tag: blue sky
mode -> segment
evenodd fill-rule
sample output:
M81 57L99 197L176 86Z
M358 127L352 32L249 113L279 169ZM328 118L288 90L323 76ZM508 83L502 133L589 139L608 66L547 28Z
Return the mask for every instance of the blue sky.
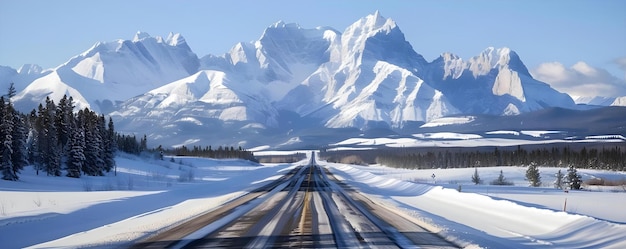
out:
M131 39L137 31L147 32L153 36L167 36L168 32L181 33L194 51L201 57L209 53L219 55L226 53L236 42L257 40L265 28L279 20L299 24L304 28L329 26L341 31L360 18L379 10L383 16L394 20L417 52L430 61L443 52L452 52L466 59L478 54L487 47L509 47L518 53L529 69L540 78L565 81L582 73L586 67L600 71L602 79L617 87L621 86L626 94L626 1L540 1L536 0L522 1L335 1L316 0L310 1L149 1L145 0L125 1L114 0L102 1L67 0L62 1L4 0L0 4L0 65L17 68L26 63L34 63L46 68L56 67L75 55L85 51L98 41L111 41L117 39Z

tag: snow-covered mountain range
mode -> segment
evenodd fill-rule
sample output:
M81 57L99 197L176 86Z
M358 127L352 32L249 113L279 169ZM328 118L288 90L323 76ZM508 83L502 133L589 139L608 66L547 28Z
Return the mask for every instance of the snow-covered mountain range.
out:
M228 52L220 56L210 55L198 58L180 34L170 34L167 38L153 37L139 31L133 39L97 43L91 48L54 69L44 71L36 66L27 66L17 70L0 66L0 86L15 82L19 92L12 100L21 111L29 111L48 96L57 101L65 94L72 96L78 109L86 107L113 116L118 131L147 134L158 143L169 145L224 142L233 141L246 145L263 144L252 137L263 134L263 139L275 139L274 144L299 142L298 130L351 129L365 130L378 129L403 130L449 115L516 115L552 107L576 109L576 104L569 95L556 91L547 84L534 79L517 54L509 48L489 48L466 61L451 53L445 53L430 63L415 51L395 22L377 12L355 22L342 32L326 27L309 29L280 21L268 27L257 41L237 44Z

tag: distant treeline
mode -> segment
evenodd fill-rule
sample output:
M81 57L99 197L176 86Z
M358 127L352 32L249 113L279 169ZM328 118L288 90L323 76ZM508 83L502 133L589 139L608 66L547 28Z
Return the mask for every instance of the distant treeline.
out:
M219 145L217 149L213 149L212 146L208 146L204 147L200 146L194 146L190 149L183 145L179 147L170 149L163 149L160 147L156 150L161 150L165 155L188 156L203 157L220 159L231 158L238 158L257 162L252 152L246 150L241 147L235 148L231 146L220 146Z
M333 162L360 164L364 165L371 164L381 164L389 167L415 169L446 168L484 167L493 166L522 166L535 165L547 167L567 167L572 166L585 169L598 169L622 171L626 171L626 150L624 144L614 145L608 144L602 148L579 146L572 148L568 146L557 146L529 149L518 146L514 148L508 148L496 147L489 149L484 148L472 150L466 148L456 149L433 148L429 150L424 148L387 148L359 151L324 151L320 152L320 158Z
M256 156L257 160L261 163L294 163L305 159L307 154L303 153L294 153L296 154L282 155L274 155Z

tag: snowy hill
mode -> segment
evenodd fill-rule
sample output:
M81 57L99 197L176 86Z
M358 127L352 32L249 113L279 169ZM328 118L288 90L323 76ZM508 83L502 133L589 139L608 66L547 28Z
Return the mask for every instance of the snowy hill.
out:
M423 57L415 52L393 20L384 18L377 12L360 20L349 26L331 47L330 60L324 64L281 102L279 106L304 116L308 115L322 119L326 127L334 128L355 127L368 129L377 126L392 127L400 127L406 121L421 121L456 113L457 109L449 104L445 96L426 84L418 75L428 64ZM302 99L308 99L312 101L303 102Z
M611 104L611 106L626 106L626 96L621 96L623 97L619 97L615 98L615 99Z
M85 52L72 58L67 62L56 68L50 73L33 81L13 99L17 108L23 111L27 111L35 107L48 96L57 102L65 93L72 96L78 108L88 107L98 112L107 113L111 111L117 103L146 92L162 85L192 74L198 70L199 64L197 56L193 53L180 34L170 34L165 40L161 37L152 37L145 33L138 32L132 40L118 40L111 42L99 42Z
M78 109L86 107L114 116L118 130L127 133L146 134L158 144L173 145L198 143L204 140L239 142L250 145L256 141L270 139L278 143L292 143L308 136L336 129L376 130L393 132L410 129L439 118L454 115L517 115L553 107L576 109L576 105L570 97L533 78L517 54L509 48L488 48L478 55L467 60L446 52L432 62L426 61L412 46L394 21L377 12L358 20L341 32L329 27L306 28L280 21L267 27L257 41L235 44L230 51L220 56L208 55L197 58L180 34L171 34L165 39L138 32L133 39L96 43L92 48L54 69L31 77L33 81L12 100L21 111L29 111L48 96L57 101L66 93L72 96ZM0 83L9 82L16 70L0 70ZM206 130L215 131L207 135Z
M0 66L0 92L3 96L7 91L12 82L17 92L21 91L25 88L33 81L38 78L42 77L52 72L52 70L43 70L40 66L32 64L26 64L21 67L17 70L9 67L4 66Z
M453 103L462 113L471 114L514 115L526 112L534 111L549 107L575 108L575 104L569 95L556 91L547 84L533 79L528 70L516 53L508 48L497 49L490 47L483 51L480 55L473 57L466 61L453 54L445 53L433 62L427 79L451 99Z
M218 160L189 157L175 157L174 162L142 158L123 154L116 158L117 172L108 172L105 176L53 177L37 174L32 166L24 168L19 181L0 181L0 235L4 248L82 248L86 247L109 248L129 247L132 243L215 208L274 180L287 173L297 165L306 163L261 165L241 160ZM553 187L554 175L559 168L539 168L544 186L538 188L530 187L525 179L526 167L487 167L478 169L481 179L488 182L496 178L501 171L515 186L474 185L470 180L475 168L434 169L422 170L395 169L378 165L362 166L328 163L318 162L355 190L365 194L372 202L384 205L391 212L397 213L466 248L624 248L626 241L624 237L626 219L621 208L626 205L623 186L589 186L588 191L570 191L566 193ZM624 180L624 172L580 169L583 179ZM469 215L458 210L469 210L473 215Z
M227 53L221 56L208 55L201 58L200 69L206 72L222 72L226 83L217 87L204 87L201 92L187 91L183 95L176 86L161 88L125 102L118 111L112 113L121 123L121 129L137 132L139 128L153 127L148 135L154 138L175 138L166 134L183 135L196 130L209 129L224 132L247 144L258 136L273 137L286 135L282 129L278 135L275 131L285 127L297 131L301 127L284 125L285 114L298 116L316 124L317 128L334 129L338 128L377 129L402 129L414 123L419 124L450 115L469 113L475 114L514 115L553 106L575 108L575 104L569 97L532 78L517 54L507 48L498 49L490 48L466 62L455 56L447 54L429 64L407 41L396 23L377 12L357 21L345 29L343 33L324 27L305 29L296 24L277 22L266 29L258 41L237 44ZM205 140L210 136L215 140L215 134L201 137L177 139L179 144ZM216 101L231 103L227 106L207 105ZM293 134L281 140L286 143L297 136ZM163 104L153 105L162 101L169 104L164 110ZM147 123L155 120L159 123L155 126ZM213 98L190 97L188 94Z

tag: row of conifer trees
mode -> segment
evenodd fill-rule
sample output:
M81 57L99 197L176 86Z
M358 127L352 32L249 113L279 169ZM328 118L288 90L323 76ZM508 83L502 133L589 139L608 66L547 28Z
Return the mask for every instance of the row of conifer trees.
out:
M38 175L40 171L52 176L61 176L65 170L65 176L78 178L82 175L99 176L114 169L115 165L114 155L117 149L117 143L118 137L125 138L116 134L112 118L106 121L104 115L100 115L86 108L74 113L74 105L72 97L64 97L56 104L48 98L28 115L17 112L10 100L13 91L9 90L8 98L0 97L0 163L3 180L18 180L20 171L27 165L33 165Z
M421 148L390 148L361 151L332 151L322 152L320 156L330 161L340 162L344 158L349 156L356 157L364 164L382 164L390 167L416 169L481 167L494 166L527 166L532 164L545 167L565 167L574 166L575 168L611 170L622 171L626 170L626 147L622 144L608 144L600 149L592 147L580 146L576 148L565 145L558 145L529 149L519 146L515 148L500 148L496 147L490 150L486 149L479 150L451 148L450 149L440 148L425 149Z
M240 146L237 148L225 146L220 146L216 149L212 148L212 146L208 146L204 147L200 146L194 146L190 148L184 145L179 147L167 149L164 149L160 146L156 149L168 155L185 156L205 157L221 159L228 158L239 158L252 161L256 161L253 153L244 149Z

